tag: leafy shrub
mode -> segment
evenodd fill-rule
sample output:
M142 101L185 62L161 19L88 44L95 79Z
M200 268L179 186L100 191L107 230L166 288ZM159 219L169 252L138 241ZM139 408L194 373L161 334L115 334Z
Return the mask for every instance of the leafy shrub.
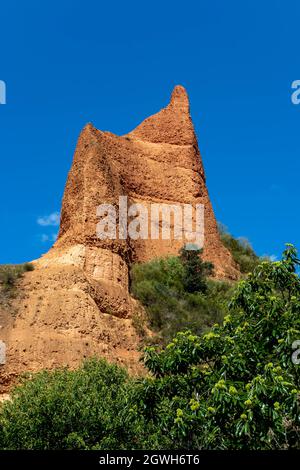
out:
M146 349L145 363L156 379L146 379L143 392L146 410L150 408L158 428L165 427L175 448L216 449L272 449L299 448L300 428L300 409L299 405L300 383L300 367L292 362L293 342L300 339L300 280L294 269L299 263L294 247L288 245L281 262L262 262L247 279L239 283L231 302L232 313L225 317L223 325L214 325L211 331L199 337L188 332L180 333L162 352L152 346Z
M7 449L105 449L131 447L135 447L135 436L139 428L138 417L133 408L129 413L128 402L131 406L132 386L125 369L109 364L103 360L98 361L94 359L87 361L78 371L71 371L64 369L51 372L41 372L36 374L33 379L25 381L23 385L14 390L11 402L6 402L2 407L0 418L0 447Z
M169 257L162 259L157 259L150 262L133 266L131 273L131 292L145 307L151 328L157 332L159 336L154 338L155 342L167 343L177 332L187 328L191 329L195 333L200 334L214 323L221 320L228 310L227 304L232 286L226 282L209 280L205 277L212 269L211 264L203 262L199 257L199 251L191 251L186 254L183 250L180 257ZM196 271L195 276L192 272L193 267Z
M204 250L200 249L194 249L190 250L184 247L180 251L180 260L182 264L184 269L183 286L186 292L192 293L199 292L205 293L207 290L207 283L206 281L207 277L213 274L213 264L209 262L203 262L200 256Z
M146 348L144 362L150 373L146 378L130 379L124 370L101 361L92 360L76 371L40 372L13 392L12 401L4 403L0 409L0 449L178 449L298 449L300 440L300 367L291 360L294 340L300 340L300 280L294 269L300 264L295 248L289 244L281 262L261 262L248 278L238 283L230 301L230 312L221 324L216 324L200 337L188 331L181 332L163 349L151 346ZM227 292L226 287L214 284L215 293ZM157 265L145 268L155 273ZM168 272L157 273L168 280ZM190 294L198 299L199 294ZM171 285L177 282L172 278Z

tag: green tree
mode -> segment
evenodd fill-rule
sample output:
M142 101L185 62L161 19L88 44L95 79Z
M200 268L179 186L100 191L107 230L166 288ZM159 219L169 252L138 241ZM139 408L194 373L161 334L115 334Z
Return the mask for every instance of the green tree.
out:
M125 369L109 364L105 361L92 359L86 362L82 367L75 371L64 369L49 372L45 371L35 374L34 377L15 389L12 395L12 401L8 401L3 404L0 415L0 449L38 449L42 450L69 449L94 449L136 448L136 435L143 435L139 424L141 420L134 407L132 383Z
M243 449L299 449L300 435L300 365L292 361L293 345L300 337L300 279L296 272L299 262L295 248L288 244L281 261L260 263L248 278L238 283L230 303L230 312L221 324L216 324L200 337L188 331L181 332L163 349L153 346L146 348L144 362L150 373L145 378L131 379L124 369L96 360L89 361L76 371L62 370L38 373L13 392L12 400L0 406L0 448L5 449Z
M300 424L299 396L300 380L299 366L291 361L293 341L300 339L300 281L295 271L299 262L295 248L288 244L282 260L274 263L262 262L247 279L240 282L231 302L232 314L226 316L223 325L216 325L207 333L199 337L188 332L180 333L162 352L153 347L146 349L145 363L155 378L145 380L143 393L146 410L150 410L158 428L168 429L171 440L176 448L185 447L201 449L260 449L299 448Z
M207 285L206 278L213 274L213 264L209 262L204 262L201 257L203 250L201 249L191 249L185 246L180 251L180 259L184 268L185 273L184 274L183 283L185 291L191 293L200 292L205 293L207 290Z

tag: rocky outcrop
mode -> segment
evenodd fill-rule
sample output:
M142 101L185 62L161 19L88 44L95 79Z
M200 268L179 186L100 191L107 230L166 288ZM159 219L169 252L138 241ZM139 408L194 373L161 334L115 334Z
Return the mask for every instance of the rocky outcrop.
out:
M2 367L2 381L25 370L35 370L66 365L74 367L85 357L98 354L126 365L134 371L139 371L138 350L139 338L132 324L132 316L139 307L129 294L128 285L129 263L146 261L156 257L177 254L183 242L173 237L167 240L137 239L99 239L96 234L97 208L102 203L118 205L120 195L128 197L129 203L141 203L147 207L152 203L204 205L204 257L214 263L216 277L234 279L240 275L230 254L220 241L215 218L207 190L203 166L190 114L188 97L184 87L176 86L168 106L147 119L128 135L120 136L98 130L89 124L81 131L63 198L59 236L51 251L35 262L35 271L26 274L20 286L22 294L18 302L18 314L14 320L7 323L2 330L8 349L6 366Z
M131 202L140 202L147 206L152 203L185 204L203 204L205 208L205 226L204 257L214 263L217 276L234 279L239 275L230 254L220 241L216 222L206 186L205 175L196 137L190 115L188 97L184 87L178 86L174 89L169 105L158 113L148 118L133 131L122 137L97 130L90 123L85 127L80 135L72 167L69 174L62 205L61 224L58 240L52 249L71 247L82 245L86 248L85 263L85 270L99 281L109 279L111 283L122 286L127 290L126 266L132 261L146 261L158 256L177 254L183 242L172 238L168 240L101 240L97 238L95 227L98 221L96 213L97 206L102 203L110 203L117 206L119 195L126 195ZM120 258L118 263L115 254Z

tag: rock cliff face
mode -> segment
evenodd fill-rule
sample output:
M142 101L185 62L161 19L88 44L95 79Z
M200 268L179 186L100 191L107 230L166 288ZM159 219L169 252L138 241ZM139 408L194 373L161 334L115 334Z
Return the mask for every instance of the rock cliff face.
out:
M21 297L18 301L18 313L14 321L6 321L0 337L7 342L7 365L1 369L3 383L22 371L62 365L76 366L85 357L98 354L123 363L134 371L138 371L138 347L139 339L132 325L132 315L138 307L128 290L128 271L130 263L150 260L155 257L177 254L183 241L172 238L168 240L138 240L126 239L102 240L97 237L96 228L98 222L97 207L103 203L118 206L120 196L127 196L129 204L140 203L149 208L151 203L204 205L204 257L214 263L216 276L220 278L236 279L239 274L230 254L221 243L213 211L206 186L205 175L189 110L189 100L184 87L176 86L168 106L139 125L135 130L124 136L118 136L108 132L99 131L89 124L81 132L68 178L62 204L60 231L57 241L48 253L35 262L35 271L26 274L20 286Z
M58 240L52 250L63 249L73 250L79 244L85 252L82 256L83 268L90 276L98 281L110 283L128 290L128 263L132 261L146 261L158 256L177 254L183 242L171 236L170 240L101 240L96 236L97 214L97 206L102 203L110 203L117 207L119 195L126 195L131 203L141 203L147 207L150 203L181 204L203 204L205 209L204 220L204 257L214 262L217 277L236 278L238 273L230 254L224 247L220 240L214 215L207 191L204 170L189 110L189 100L184 87L178 86L174 89L169 105L154 116L149 117L132 132L122 137L97 130L90 123L85 127L80 135L72 167L69 174L62 205L61 224Z

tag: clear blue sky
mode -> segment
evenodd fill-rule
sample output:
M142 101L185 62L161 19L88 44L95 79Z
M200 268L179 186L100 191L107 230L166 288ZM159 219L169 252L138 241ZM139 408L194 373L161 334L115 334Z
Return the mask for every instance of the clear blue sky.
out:
M226 224L234 236L247 236L259 254L280 255L285 242L294 242L300 249L299 190L300 159L299 142L300 107L291 104L291 82L300 78L299 32L300 24L300 7L298 1L211 1L122 1L116 2L64 0L38 1L28 0L24 2L12 0L1 4L0 42L1 46L0 77L7 85L7 105L0 105L1 207L0 263L20 262L33 259L47 251L57 230L56 225L46 225L48 219L36 220L60 210L62 194L79 132L86 123L91 121L98 128L120 134L128 132L146 117L166 105L174 84L183 84L189 92L192 114L204 162L210 194L218 220Z

